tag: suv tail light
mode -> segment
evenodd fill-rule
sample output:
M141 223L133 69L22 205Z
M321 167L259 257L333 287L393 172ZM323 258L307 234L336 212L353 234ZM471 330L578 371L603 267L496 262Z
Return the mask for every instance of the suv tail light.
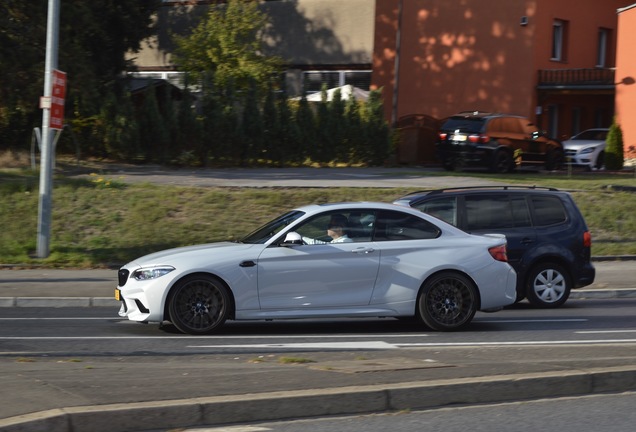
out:
M494 259L498 261L506 262L508 261L507 254L507 248L505 244L497 246L488 249L489 252Z
M469 142L474 143L486 143L490 141L490 137L488 135L484 135L472 134L474 135L469 135L468 138Z
M447 133L441 132L440 131L439 136L440 140L446 140L448 135Z
M588 231L587 231L583 233L583 243L584 247L591 247L592 243L592 237L590 232Z

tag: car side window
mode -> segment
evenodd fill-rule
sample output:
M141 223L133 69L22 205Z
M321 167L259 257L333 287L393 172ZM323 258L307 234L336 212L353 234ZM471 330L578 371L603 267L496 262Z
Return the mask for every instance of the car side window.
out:
M457 227L457 197L445 197L442 198L430 200L415 206L418 209L423 212L438 218Z
M333 239L329 234L329 230L332 220L335 215L343 221L342 233L355 242L359 242L370 241L375 221L375 211L369 210L362 210L360 211L339 211L324 213L310 219L294 229L308 244L321 244L333 242Z
M534 213L535 225L538 226L546 226L553 225L565 222L567 219L567 212L561 200L555 197L545 196L537 196L531 198Z
M532 225L528 204L526 199L523 195L518 197L511 197L510 204L511 202L512 217L514 226L518 228L523 227L531 227Z
M466 223L466 231L485 230L496 230L502 228L509 228L514 227L514 221L512 209L508 195L470 195L465 197Z
M376 225L374 241L416 240L437 238L441 234L441 230L433 224L416 216L395 211L383 211L379 213Z

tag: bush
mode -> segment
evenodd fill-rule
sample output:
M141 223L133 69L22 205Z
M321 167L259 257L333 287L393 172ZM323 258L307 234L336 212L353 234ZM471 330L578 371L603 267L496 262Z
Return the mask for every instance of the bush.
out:
M622 131L619 124L614 121L610 128L606 141L605 162L606 169L611 170L621 170L623 167L624 160Z

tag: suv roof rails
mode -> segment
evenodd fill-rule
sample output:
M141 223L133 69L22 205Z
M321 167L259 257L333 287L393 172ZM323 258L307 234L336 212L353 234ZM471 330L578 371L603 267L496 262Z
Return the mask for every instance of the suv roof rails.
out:
M545 187L533 185L534 186L510 185L504 185L500 186L471 186L450 188L438 189L433 189L417 191L411 193L408 195L413 195L427 192L432 195L445 193L450 192L466 190L490 190L495 189L500 190L537 190L554 191L558 191L558 189L550 187Z

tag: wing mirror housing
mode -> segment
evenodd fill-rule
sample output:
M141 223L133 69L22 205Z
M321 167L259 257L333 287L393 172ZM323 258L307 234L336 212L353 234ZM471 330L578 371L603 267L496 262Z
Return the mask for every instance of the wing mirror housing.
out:
M305 244L304 243L302 239L302 236L296 232L290 232L286 234L285 238L281 244L281 246L286 247L301 245Z

